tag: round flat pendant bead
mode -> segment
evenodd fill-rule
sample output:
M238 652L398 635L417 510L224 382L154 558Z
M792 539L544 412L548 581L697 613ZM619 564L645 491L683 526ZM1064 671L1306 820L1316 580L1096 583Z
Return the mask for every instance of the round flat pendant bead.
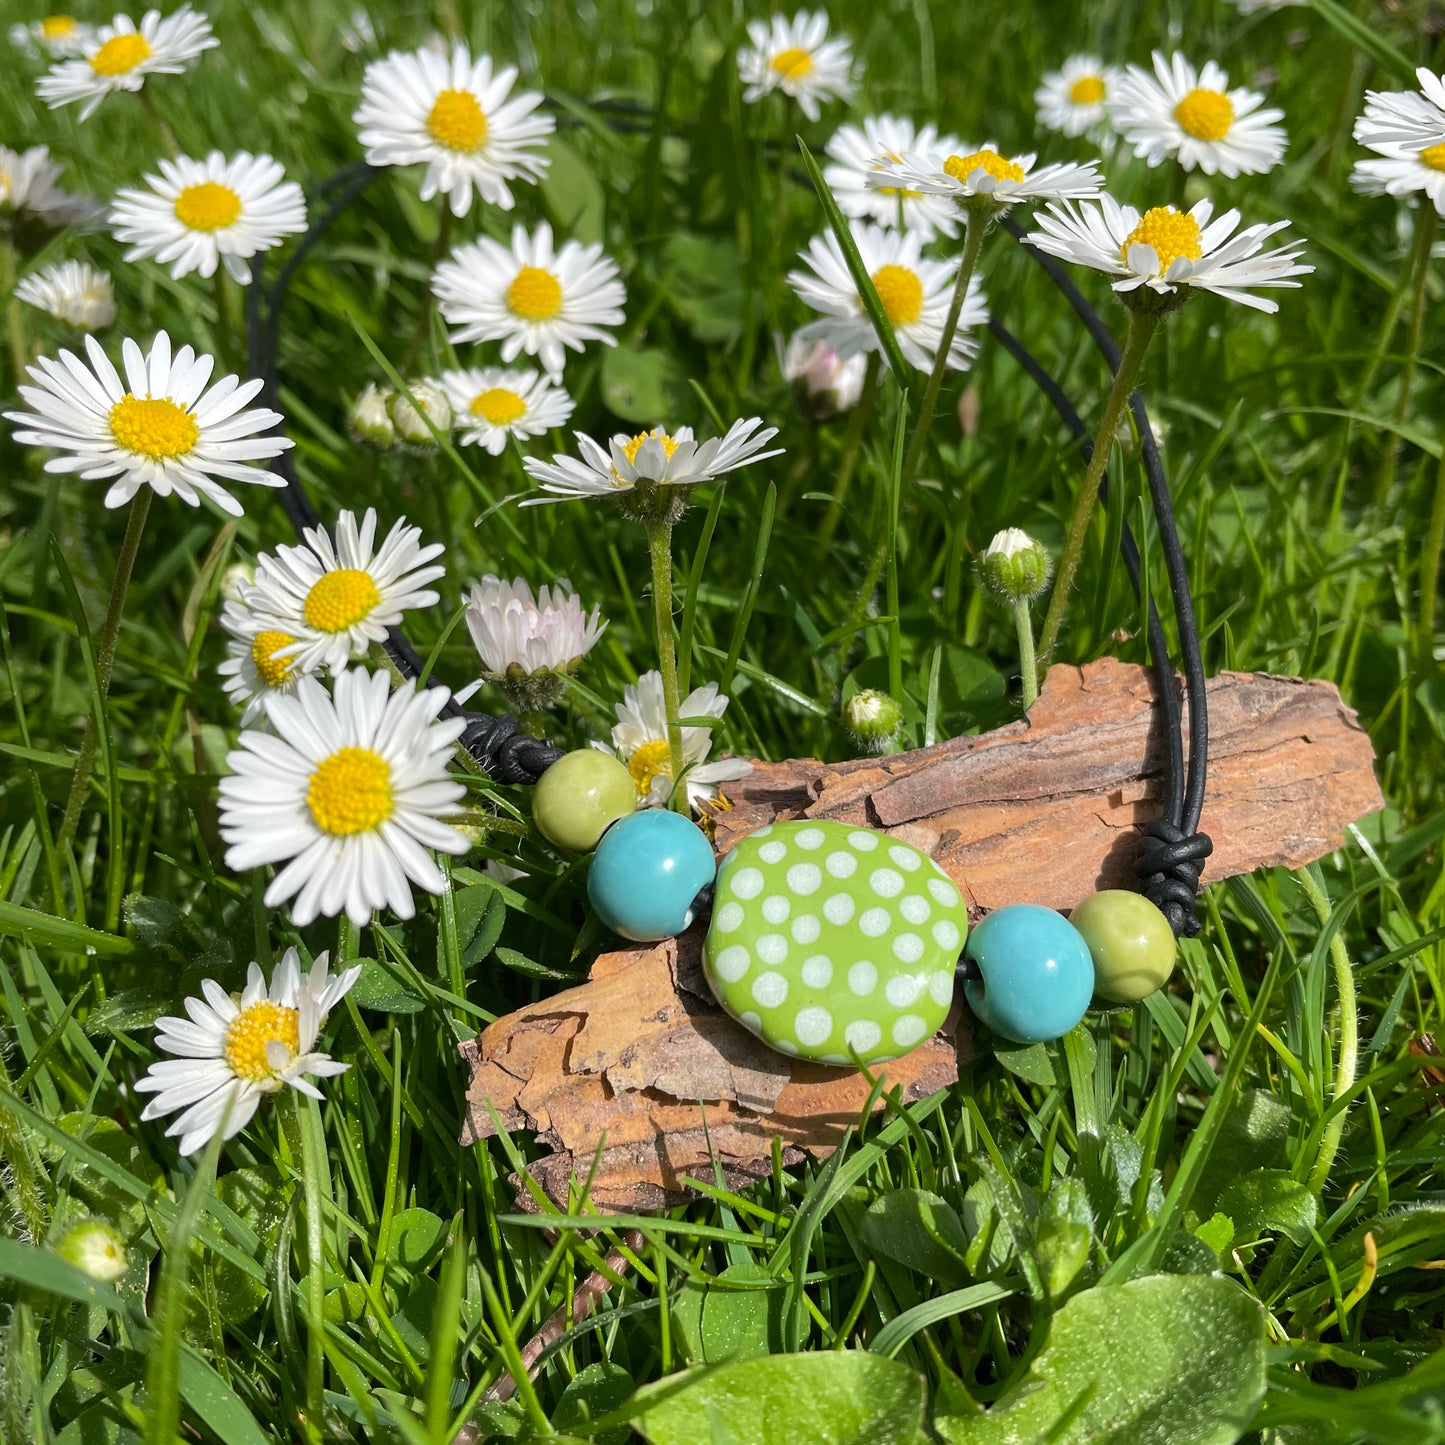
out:
M1166 984L1176 962L1177 944L1167 919L1157 906L1139 893L1125 890L1102 890L1085 899L1070 915L1070 921L1082 935L1093 957L1096 995L1113 1003L1136 1003Z
M607 828L615 821L636 811L637 793L627 768L615 755L588 748L569 752L546 769L533 790L532 819L543 836L559 848L583 854L594 849Z
M715 997L730 1016L778 1051L831 1065L873 1064L896 1058L929 1039L943 1023L952 1000L957 959L967 932L967 912L955 885L924 852L883 834L838 823L798 821L767 826L740 842L720 863L712 919L704 949L704 971Z
M711 845L702 830L688 818L662 809L648 809L617 820L603 836L592 859L588 879L588 898L599 917L616 933L635 942L653 942L682 933L693 921L697 895L715 879L715 864Z
M975 926L963 954L983 976L965 981L965 997L973 1013L994 1032L1010 1040L1024 1044L1055 1040L1071 1030L1083 1017L1094 991L1094 967L1088 946L1077 929L1058 912L1038 905L1015 903L992 912Z

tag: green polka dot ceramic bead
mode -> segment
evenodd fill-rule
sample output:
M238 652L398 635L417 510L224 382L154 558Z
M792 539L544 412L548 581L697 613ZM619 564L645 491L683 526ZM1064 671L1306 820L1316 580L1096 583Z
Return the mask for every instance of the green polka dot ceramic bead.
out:
M924 852L883 834L838 823L798 821L767 826L740 842L719 865L711 924L704 948L704 971L715 997L732 1017L778 1051L828 1064L877 1063L901 1056L928 1038L941 1026L952 1000L956 965L967 931L967 912L955 885Z

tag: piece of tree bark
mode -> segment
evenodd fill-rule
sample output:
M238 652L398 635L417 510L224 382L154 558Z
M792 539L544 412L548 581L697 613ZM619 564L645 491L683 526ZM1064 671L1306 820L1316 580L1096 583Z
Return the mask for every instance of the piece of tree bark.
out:
M679 939L600 956L587 983L498 1020L461 1050L473 1070L463 1143L489 1137L498 1128L532 1131L550 1153L528 1167L547 1195L564 1205L571 1185L594 1170L589 1198L600 1209L622 1212L660 1209L688 1195L687 1178L713 1179L715 1162L730 1188L769 1173L775 1139L787 1164L830 1153L867 1104L873 1086L859 1071L809 1064L774 1053L718 1010L701 975L702 924ZM829 818L883 829L929 852L961 887L973 917L1009 902L1030 901L1067 910L1098 887L1129 885L1137 829L1157 813L1160 758L1150 677L1144 669L1106 658L1086 667L1054 666L1028 718L992 732L909 753L830 764L809 760L756 764L752 775L727 787L734 807L717 816L717 850L779 818ZM1225 673L1209 681L1210 769L1202 826L1215 840L1205 882L1267 866L1299 866L1340 845L1345 826L1382 806L1369 739L1331 684L1265 675ZM915 1051L875 1070L908 1103L949 1084L975 1053L968 1016L957 1001L942 1031Z

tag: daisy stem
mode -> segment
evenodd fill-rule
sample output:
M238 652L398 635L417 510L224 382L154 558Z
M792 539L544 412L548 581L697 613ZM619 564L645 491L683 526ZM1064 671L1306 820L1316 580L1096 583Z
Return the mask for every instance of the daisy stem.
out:
M61 852L74 836L94 764L99 727L104 725L105 708L125 598L153 494L151 487L142 485L132 502L125 533L116 563L105 617L95 650L96 710L88 720L73 771L70 790L56 845Z
M1029 601L1025 598L1016 598L1012 604L1019 648L1023 704L1026 712L1038 698L1038 677Z
M217 344L221 358L228 366L233 364L234 323L228 290L225 266L218 264L212 278L213 297L216 310Z
M1337 929L1330 941L1329 949L1334 969L1340 1012L1340 1045L1332 1100L1337 1102L1354 1086L1358 1052L1358 1023L1356 993L1351 967L1342 932ZM1330 1118L1323 1131L1319 1148L1308 1182L1312 1191L1318 1195L1323 1190L1340 1143L1345 1123L1346 1110L1341 1109ZM1322 926L1328 928L1334 915L1331 902L1312 869L1306 866L1294 874Z
M20 301L13 294L18 277L19 261L17 249L8 239L0 253L3 269L0 273L0 293L6 298L8 339L13 373L13 383L9 390L13 392L24 379L29 359L24 329L24 319Z
M1131 309L1125 346L1104 409L1103 416L1072 516L1069 531L1038 645L1038 663L1047 669L1058 636L1097 500L1100 485L1125 406L1134 389L1147 347L1160 319L1160 314Z
M294 1089L289 1091L296 1114L296 1128L301 1140L303 1189L305 1202L307 1270L305 1284L307 1339L306 1402L306 1428L309 1438L319 1441L323 1435L324 1387L324 1307L323 1224L320 1177L322 1141L319 1111L315 1102ZM345 964L344 933L338 947L338 966Z
M1417 359L1420 351L1427 301L1432 246L1436 229L1436 210L1431 206L1423 206L1417 214L1412 301L1406 343L1406 358L1400 374L1399 392L1393 416L1396 428L1404 421L1409 405ZM1386 431L1372 501L1373 508L1384 507L1394 482L1399 450L1398 431Z
M148 91L143 86L137 93L141 106L157 130L164 150L169 158L174 159L179 153L178 143L169 125L159 114Z
M906 487L917 474L933 419L962 309L988 224L988 216L967 209L964 214L965 231L963 252L954 291L933 366L929 376L902 469L902 484Z
M657 519L646 522L652 577L652 587L660 673L662 680L671 776L675 784L680 784L684 774L684 761L676 655L672 616L672 574L671 541L673 524L670 520ZM685 788L677 788L674 793L685 798Z
M1434 658L1434 637L1441 557L1445 541L1445 450L1442 450L1428 525L1421 553L1419 579L1420 595L1416 644L1419 670L1424 675L1431 670Z
M868 356L862 393L853 413L844 439L831 500L820 524L818 537L820 554L825 556L833 540L856 466L863 438L872 415L876 396L880 356L875 352Z

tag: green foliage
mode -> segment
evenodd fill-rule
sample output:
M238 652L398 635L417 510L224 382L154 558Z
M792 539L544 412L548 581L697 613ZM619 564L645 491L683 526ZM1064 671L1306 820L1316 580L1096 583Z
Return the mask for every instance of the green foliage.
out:
M1199 297L1159 331L1144 377L1181 523L1208 665L1334 681L1375 747L1386 802L1319 865L1325 912L1281 869L1212 884L1171 988L1134 1009L1095 1013L1063 1042L985 1054L947 1091L862 1121L826 1162L784 1163L745 1189L711 1173L693 1202L632 1219L598 1218L581 1179L564 1213L525 1177L543 1148L519 1131L463 1148L464 1044L498 1016L576 983L609 940L585 909L584 866L559 866L529 831L525 793L470 778L468 804L492 823L444 899L359 931L324 921L302 930L224 865L214 800L237 720L217 676L225 568L291 538L279 503L259 489L236 522L158 498L124 611L108 704L96 707L96 648L123 528L95 482L53 474L0 428L0 1439L80 1444L169 1440L687 1442L1256 1442L1266 1445L1445 1445L1445 1121L1437 1040L1445 1036L1445 673L1427 535L1439 500L1444 339L1439 261L1412 275L1421 211L1350 193L1351 127L1364 89L1410 84L1415 64L1445 65L1436 7L1332 0L1245 18L1221 0L832 7L865 76L858 103L811 123L778 100L744 105L734 63L744 13L725 6L380 6L211 3L221 50L82 121L35 101L32 63L7 50L0 144L49 144L70 187L105 197L156 167L165 126L186 154L269 150L310 190L360 157L351 116L364 63L442 29L518 68L559 117L545 182L443 227L410 170L381 173L299 266L280 328L281 400L301 477L325 518L346 506L406 515L447 548L442 605L406 623L432 674L458 687L479 671L459 608L472 576L568 577L610 627L543 729L574 748L605 739L621 689L654 661L642 534L603 502L520 509L521 456L462 446L375 455L347 438L348 407L368 383L400 383L480 359L453 347L426 297L433 251L542 219L617 258L629 292L619 344L569 359L570 426L532 444L545 457L588 435L763 417L787 453L701 493L676 530L680 672L731 695L714 752L849 757L840 707L864 688L899 700L903 748L1020 721L1014 625L974 584L972 561L1002 527L1022 527L1057 555L1081 470L1072 440L1015 362L987 336L967 377L949 376L916 484L900 485L899 455L920 390L856 255L859 286L888 353L864 409L826 419L797 404L778 351L808 315L783 279L809 237L844 225L818 167L835 124L886 110L1034 150L1033 87L1072 50L1141 62L1169 35L1285 108L1291 148L1270 176L1204 179L1112 154L1110 189L1132 203L1212 199L1254 221L1290 218L1319 270L1270 317ZM348 1066L313 1112L264 1101L253 1122L214 1156L183 1159L134 1086L155 1055L153 1026L211 979L230 992L290 946L363 969L320 1044ZM123 335L169 334L246 370L241 290L129 262L105 227L18 254L0 237L9 271L83 255L116 276ZM1166 588L1132 437L1111 457L1111 506L1091 531L1059 656L1143 661L1145 614L1118 562L1121 519L1139 536L1151 596ZM1007 235L990 234L980 261L990 305L1094 422L1109 378L1058 294ZM61 323L7 299L0 401L13 410L18 363L76 343ZM55 1253L67 1228L92 1218L125 1240L127 1272L100 1283ZM82 725L105 724L74 839L60 828ZM1355 1082L1336 1098L1344 1015L1359 1019ZM1117 336L1124 328L1103 278L1075 277ZM1094 155L1090 142L1049 137L1044 160ZM1357 997L1342 1006L1335 937Z

